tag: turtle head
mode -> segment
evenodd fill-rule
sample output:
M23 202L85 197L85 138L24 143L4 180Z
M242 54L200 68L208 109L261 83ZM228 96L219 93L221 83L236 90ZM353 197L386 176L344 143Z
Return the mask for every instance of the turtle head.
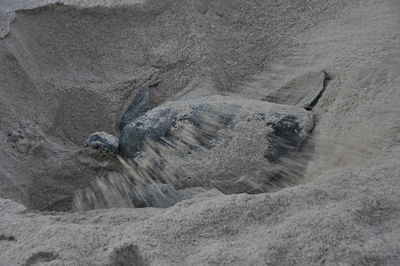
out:
M118 138L105 132L96 132L91 134L88 138L84 144L85 149L90 156L96 159L100 159L102 160L111 158L117 155L118 152L119 140Z

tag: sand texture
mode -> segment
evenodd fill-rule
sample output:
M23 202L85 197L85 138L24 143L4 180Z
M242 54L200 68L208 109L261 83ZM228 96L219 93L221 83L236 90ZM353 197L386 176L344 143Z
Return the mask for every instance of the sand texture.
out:
M380 265L400 265L400 2L396 0L329 0L321 1L299 0L141 0L0 0L0 171L0 266L27 265ZM301 139L301 147L290 152L290 161L280 171L279 180L291 180L274 189L245 193L239 189L226 189L213 183L223 177L225 187L241 176L262 178L259 162L253 164L262 144L255 135L265 132L244 122L243 128L236 127L229 139L239 139L240 146L220 144L219 148L193 154L188 166L198 169L195 181L184 175L185 187L178 187L182 199L169 208L128 208L113 203L90 210L73 211L75 192L101 183L124 167L116 158L103 163L85 154L83 144L93 132L104 132L121 138L120 123L138 91L145 87L149 88L149 109L157 110L169 105L179 108L179 103L210 103L216 98L224 109L224 98L240 102L243 108L236 111L237 117L248 117L257 107L284 113L293 113L312 124L307 124L308 135ZM318 95L318 101L302 100L312 88ZM291 170L292 162L302 169ZM326 73L326 80L321 79L321 73Z

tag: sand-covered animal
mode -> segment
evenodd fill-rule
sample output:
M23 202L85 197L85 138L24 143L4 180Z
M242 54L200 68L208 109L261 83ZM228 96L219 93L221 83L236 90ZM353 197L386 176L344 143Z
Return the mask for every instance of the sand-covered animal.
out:
M286 105L219 95L203 97L196 99L167 102L151 110L147 110L149 95L148 89L140 89L121 122L121 134L117 151L115 151L114 139L107 135L96 133L89 138L85 145L92 147L92 142L97 141L95 146L102 145L102 149L117 154L126 159L142 159L146 156L153 156L157 158L149 160L152 164L150 176L159 182L172 183L176 188L195 187L213 187L227 193L264 191L273 185L275 176L291 164L291 160L306 139L314 125L313 115L309 110L324 88L325 73L321 72L306 96L295 105Z
M105 132L95 132L89 136L84 145L88 153L93 157L101 159L108 159L114 156L118 153L119 139L116 137Z

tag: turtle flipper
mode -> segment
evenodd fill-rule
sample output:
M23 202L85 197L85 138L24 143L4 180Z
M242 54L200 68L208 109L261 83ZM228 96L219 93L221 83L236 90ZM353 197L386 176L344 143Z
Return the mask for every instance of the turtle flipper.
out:
M142 88L137 92L131 104L126 112L123 116L118 129L122 130L126 125L135 120L146 113L148 111L149 93L149 89L147 88Z
M303 98L296 104L297 106L305 108L307 110L311 110L313 106L314 106L321 95L325 88L325 82L327 78L326 72L322 71L321 71L317 77L311 83L307 93L304 98Z

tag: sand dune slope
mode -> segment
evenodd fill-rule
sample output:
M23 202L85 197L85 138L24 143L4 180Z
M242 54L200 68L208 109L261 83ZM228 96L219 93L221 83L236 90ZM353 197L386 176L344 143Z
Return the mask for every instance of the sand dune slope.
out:
M397 0L257 1L222 0L128 1L66 1L56 4L45 1L6 1L0 3L0 205L0 265L398 265L400 261L400 53L400 4ZM303 82L309 74L324 70L331 76L325 92L312 110L317 123L304 148L307 153L304 172L296 185L270 194L213 194L208 197L185 200L167 209L154 208L93 210L84 212L54 212L68 210L73 191L86 186L96 178L107 175L108 171L82 154L80 145L91 132L104 130L117 135L119 121L138 88L148 85L153 107L170 100L197 98L204 95L217 94L237 96L260 100L300 95Z

